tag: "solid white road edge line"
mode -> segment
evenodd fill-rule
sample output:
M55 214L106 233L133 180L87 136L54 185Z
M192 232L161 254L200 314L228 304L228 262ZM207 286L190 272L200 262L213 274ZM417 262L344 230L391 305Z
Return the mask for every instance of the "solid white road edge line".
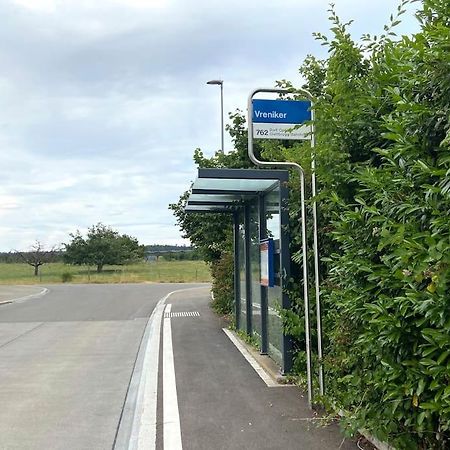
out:
M164 450L182 450L182 445L181 432L177 394L176 380L174 362L171 323L170 314L172 305L168 304L165 309L165 313L163 329L163 420Z
M285 385L281 385L272 379L251 354L241 343L229 329L223 328L224 332L256 372L268 387L280 387Z

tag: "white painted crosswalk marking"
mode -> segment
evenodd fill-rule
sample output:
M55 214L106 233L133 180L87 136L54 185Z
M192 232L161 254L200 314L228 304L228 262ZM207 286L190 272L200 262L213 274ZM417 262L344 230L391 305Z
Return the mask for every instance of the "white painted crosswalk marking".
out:
M165 318L169 318L188 317L200 317L200 313L196 311L192 311L190 312L165 312L164 317Z

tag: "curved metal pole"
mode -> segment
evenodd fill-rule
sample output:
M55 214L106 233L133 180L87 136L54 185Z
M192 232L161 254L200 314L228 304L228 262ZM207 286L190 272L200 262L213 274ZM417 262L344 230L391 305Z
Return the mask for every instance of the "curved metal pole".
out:
M224 113L223 94L223 80L221 84L220 83L221 93L221 150L223 154L225 153L224 144Z
M261 92L286 94L294 92L292 90L272 88L259 88L252 91L248 99L248 155L250 159L256 166L269 167L293 168L298 171L300 178L301 210L302 234L303 260L303 282L305 317L305 335L306 345L307 367L308 403L311 408L313 400L311 346L309 307L308 279L307 256L306 233L306 217L305 194L305 181L304 170L299 164L291 162L274 162L258 160L254 154L253 149L253 99L254 95ZM308 92L309 99L311 97Z

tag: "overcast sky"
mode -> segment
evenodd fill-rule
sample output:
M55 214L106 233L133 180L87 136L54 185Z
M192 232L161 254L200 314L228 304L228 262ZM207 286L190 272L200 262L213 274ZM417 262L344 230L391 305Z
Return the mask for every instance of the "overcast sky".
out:
M311 37L314 31L327 32L327 0L0 0L0 228L0 251L29 248L37 239L49 247L68 241L68 234L100 222L138 238L141 243L185 244L167 205L176 200L196 176L191 154L198 146L209 156L220 147L220 87L205 85L209 79L224 79L224 108L226 112L245 108L248 93L255 87L271 87L277 79L289 79L299 86L298 68L308 52L322 57L325 50ZM355 38L366 32L379 34L397 4L397 0L334 0L339 15L345 20L356 19L352 28ZM418 29L411 13L398 30L407 35ZM231 142L226 138L226 150Z

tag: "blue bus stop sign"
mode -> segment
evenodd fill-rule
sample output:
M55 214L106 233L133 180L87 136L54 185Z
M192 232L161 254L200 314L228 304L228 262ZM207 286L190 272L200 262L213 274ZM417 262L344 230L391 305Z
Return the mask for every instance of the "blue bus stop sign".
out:
M305 122L311 121L311 101L279 100L268 100L252 99L253 112L252 116L253 128L253 136L257 139L280 139L303 140L310 140L312 135L310 125L305 125Z

